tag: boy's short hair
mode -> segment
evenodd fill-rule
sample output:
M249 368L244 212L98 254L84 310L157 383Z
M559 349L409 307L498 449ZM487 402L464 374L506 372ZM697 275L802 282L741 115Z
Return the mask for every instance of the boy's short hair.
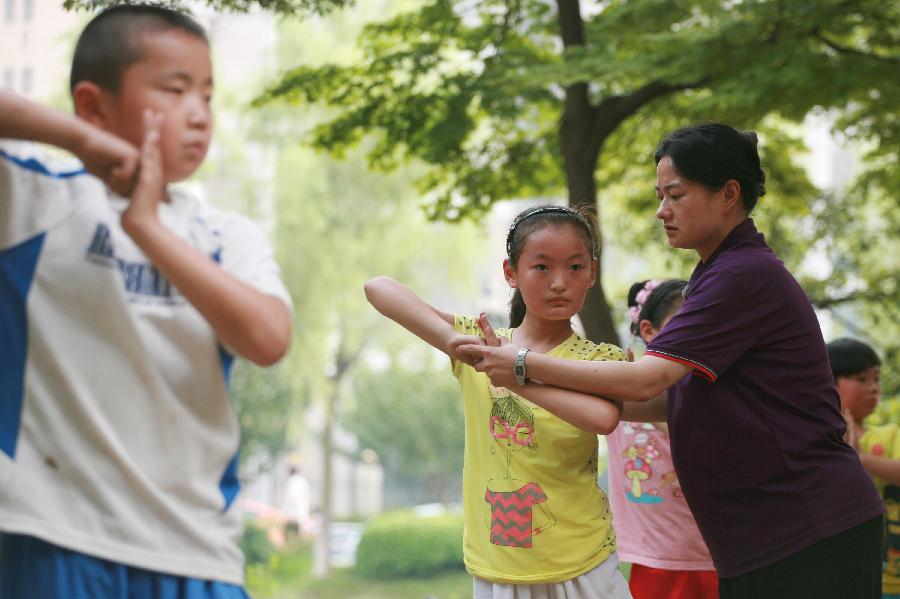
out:
M127 67L141 59L143 48L143 34L156 33L174 29L182 30L199 38L208 44L208 39L202 26L188 16L170 8L153 4L120 4L106 8L90 21L80 35L74 53L70 78L70 93L80 81L89 81L116 94L119 90L122 74Z
M827 344L827 351L834 378L856 375L872 367L880 366L881 362L875 351L867 344L852 338L840 338Z

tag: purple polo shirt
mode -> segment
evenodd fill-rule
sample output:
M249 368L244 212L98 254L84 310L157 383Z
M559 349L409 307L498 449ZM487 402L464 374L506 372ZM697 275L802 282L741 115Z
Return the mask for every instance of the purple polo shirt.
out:
M689 365L693 371L669 390L668 412L673 460L680 484L721 577L735 577L775 562L877 516L884 511L880 496L854 450L842 441L845 426L818 321L804 292L749 219L737 226L723 241L707 262L700 262L691 276L684 306L649 345L645 353Z

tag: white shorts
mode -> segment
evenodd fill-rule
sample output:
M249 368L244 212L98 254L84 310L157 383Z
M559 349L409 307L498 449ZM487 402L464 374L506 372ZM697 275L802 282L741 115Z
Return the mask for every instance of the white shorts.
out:
M559 583L513 584L493 583L473 576L473 599L633 599L627 583L620 571L618 555L614 552L603 562L593 569L573 579Z

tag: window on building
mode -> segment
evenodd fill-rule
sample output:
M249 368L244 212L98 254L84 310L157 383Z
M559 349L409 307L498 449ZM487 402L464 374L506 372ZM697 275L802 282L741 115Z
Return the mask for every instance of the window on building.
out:
M23 0L23 20L27 21L32 19L34 15L34 0Z
M21 92L24 94L29 94L32 92L33 84L33 71L31 67L27 67L22 70L21 77Z
M15 0L5 0L5 18L6 22L10 22L14 21L15 15Z
M13 90L14 86L14 72L12 68L7 68L4 70L3 83L5 90Z

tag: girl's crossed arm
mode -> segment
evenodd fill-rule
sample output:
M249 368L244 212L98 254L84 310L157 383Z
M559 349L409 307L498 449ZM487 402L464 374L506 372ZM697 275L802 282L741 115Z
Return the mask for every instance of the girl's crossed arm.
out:
M622 412L622 402L608 400L594 395L533 381L529 381L524 385L518 385L514 382L503 385L509 389L576 427L586 431L605 435L611 433L618 425ZM479 322L484 333L487 346L500 347L502 343L483 314Z
M622 413L622 402L608 400L599 397L531 381L521 386L513 384L506 388L550 412L561 419L585 431L606 435L614 431L618 424Z
M401 325L429 344L445 353L453 359L472 365L475 359L470 355L458 352L456 348L462 344L470 344L479 345L485 342L480 337L463 335L454 330L454 315L439 310L426 303L408 288L388 277L380 276L367 281L364 286L367 299L380 313Z

